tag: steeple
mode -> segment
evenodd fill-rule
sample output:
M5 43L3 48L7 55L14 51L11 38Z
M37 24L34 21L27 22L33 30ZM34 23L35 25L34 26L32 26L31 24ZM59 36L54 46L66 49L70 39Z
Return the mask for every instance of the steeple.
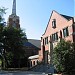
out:
M10 27L20 28L20 24L18 23L20 23L19 16L16 15L16 0L13 0L12 13L13 14L9 15L8 22L7 21L7 26Z
M14 15L16 15L16 0L13 0L13 2L12 13Z

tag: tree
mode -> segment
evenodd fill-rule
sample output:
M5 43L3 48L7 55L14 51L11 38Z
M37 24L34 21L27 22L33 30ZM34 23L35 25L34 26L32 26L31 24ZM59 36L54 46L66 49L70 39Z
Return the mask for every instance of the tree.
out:
M23 49L23 45L24 43L22 42L27 41L26 34L20 29L19 29L12 27L5 27L3 31L3 36L2 40L4 49L4 57L6 62L6 66L11 66L16 67L16 64L17 66L18 67L20 67L20 59L24 58L25 54L25 50ZM16 63L17 63L19 64L17 65Z
M7 9L3 8L0 8L0 55L2 60L3 68L8 67L16 67L17 64L17 67L21 67L20 66L21 59L23 59L25 55L25 49L24 51L23 46L24 42L28 41L27 40L25 31L24 33L23 30L14 28L15 27L10 28L12 27L5 27L4 25L4 21L3 14L5 14L5 10Z
M65 69L65 61L66 61L65 57L69 52L71 50L72 44L70 41L66 41L62 39L60 40L62 41L58 42L58 44L56 46L53 51L53 64L55 68L58 72L63 72Z
M65 71L70 75L71 75L75 74L75 64L74 66L75 62L75 43L72 43L70 49L69 49L67 54L66 54L64 58L65 58L65 63L64 61L65 67Z
M3 54L2 56L3 51L3 47L2 38L3 37L2 34L3 29L4 25L4 20L3 16L6 12L4 11L7 10L3 7L4 8L0 8L0 57L1 61L3 58Z
M5 12L7 9L3 7L1 8L0 9L0 23L4 21L3 15L7 13Z

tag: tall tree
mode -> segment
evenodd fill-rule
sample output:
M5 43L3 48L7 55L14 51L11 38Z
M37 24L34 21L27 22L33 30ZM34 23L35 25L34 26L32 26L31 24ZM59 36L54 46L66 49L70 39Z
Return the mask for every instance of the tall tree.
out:
M13 27L5 27L3 31L3 36L4 36L2 41L3 41L3 45L4 45L4 51L5 53L4 54L5 54L6 61L7 62L6 65L9 65L9 64L13 63L12 65L15 67L16 62L19 63L18 66L19 66L20 63L19 62L20 62L20 60L21 58L24 58L24 55L25 55L25 50L23 49L23 45L24 43L22 42L27 41L26 34L21 29L17 29ZM11 57L11 58L10 57ZM11 58L12 58L12 59ZM11 60L10 59L11 59ZM18 61L18 62L17 62Z
M2 35L4 24L4 20L3 16L6 12L4 11L7 10L3 7L1 8L0 9L0 56L2 60L3 58L3 53L2 55L3 51L3 45L2 41L3 35Z
M7 67L11 66L16 67L17 63L18 63L19 68L20 66L20 62L22 61L20 61L23 57L24 59L25 54L25 50L23 48L24 41L25 43L27 41L26 34L23 30L14 28L15 27L10 28L12 27L4 27L4 21L3 14L5 14L5 10L7 9L3 8L0 8L0 55L2 59L4 69L6 67Z

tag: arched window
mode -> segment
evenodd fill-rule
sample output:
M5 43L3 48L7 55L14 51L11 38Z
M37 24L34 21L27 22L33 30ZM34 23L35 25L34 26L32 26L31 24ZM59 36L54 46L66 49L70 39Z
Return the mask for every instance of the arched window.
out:
M35 65L35 61L33 61L33 65Z

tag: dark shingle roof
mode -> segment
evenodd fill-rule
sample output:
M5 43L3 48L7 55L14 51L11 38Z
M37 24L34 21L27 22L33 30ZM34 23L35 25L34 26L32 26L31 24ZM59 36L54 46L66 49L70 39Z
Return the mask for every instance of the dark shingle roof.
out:
M70 20L72 17L73 19L73 17L60 14L62 16L68 20Z
M40 49L41 47L41 41L40 40L28 39L28 42L24 43L24 46L27 46L36 48Z
M33 47L35 46L30 43L29 42L25 42L24 45L25 46Z
M28 38L28 42L29 42L35 46L39 48L41 48L41 40L29 39Z

